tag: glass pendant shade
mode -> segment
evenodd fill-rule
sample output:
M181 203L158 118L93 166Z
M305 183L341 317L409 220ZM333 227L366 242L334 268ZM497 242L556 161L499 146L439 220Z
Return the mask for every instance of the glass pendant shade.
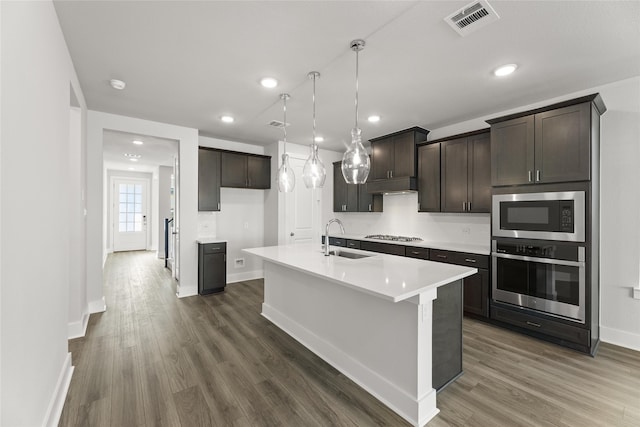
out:
M352 141L346 152L344 153L341 168L344 179L349 184L361 184L365 183L368 177L370 169L370 159L368 154L361 141L361 131L358 127L351 130L352 137Z
M295 175L289 163L289 157L286 153L282 155L282 163L278 171L277 178L278 190L281 192L290 192L294 189L295 185Z
M303 180L307 188L322 188L326 178L326 169L318 154L318 146L312 143L310 156L306 161L303 170Z
M365 183L368 177L370 169L370 161L369 156L361 141L361 130L358 126L358 85L359 51L365 48L365 40L357 39L350 42L350 47L356 54L356 80L355 103L355 125L351 132L352 141L346 152L344 153L341 168L344 179L349 184L361 184Z

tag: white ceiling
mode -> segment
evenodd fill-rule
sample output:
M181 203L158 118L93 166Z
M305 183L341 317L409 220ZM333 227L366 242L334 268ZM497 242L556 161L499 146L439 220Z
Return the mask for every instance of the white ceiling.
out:
M89 109L198 128L202 135L266 146L282 138L282 130L266 125L270 120L283 120L280 92L290 92L287 121L289 142L310 143L312 122L310 70L322 73L316 89L318 133L326 138L320 147L339 150L349 141L354 121L355 55L348 47L351 40L362 37L368 43L360 55L360 122L364 140L413 126L433 129L630 77L640 75L640 1L527 1L490 1L501 19L462 38L442 20L468 1L277 1L133 1L54 1L55 6ZM497 65L515 62L520 70L501 80L490 74ZM273 76L281 82L276 89L263 89L258 82L262 76ZM128 83L124 91L113 90L107 82L115 77ZM218 117L229 113L237 119L233 124L223 124ZM378 124L367 123L366 116L375 113L383 118Z
M174 159L178 154L178 141L174 140L134 134L110 130L103 130L103 162L108 169L127 170L137 172L153 173L159 165L174 167ZM132 161L123 154L127 153L142 156L136 161ZM132 144L134 140L143 141L142 145Z

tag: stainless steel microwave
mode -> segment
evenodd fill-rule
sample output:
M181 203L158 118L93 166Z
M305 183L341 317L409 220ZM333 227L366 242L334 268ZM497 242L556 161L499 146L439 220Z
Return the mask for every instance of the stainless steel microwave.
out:
M567 191L565 192L555 192L500 194L493 195L492 202L492 235L498 237L505 237L580 242L585 242L585 191Z

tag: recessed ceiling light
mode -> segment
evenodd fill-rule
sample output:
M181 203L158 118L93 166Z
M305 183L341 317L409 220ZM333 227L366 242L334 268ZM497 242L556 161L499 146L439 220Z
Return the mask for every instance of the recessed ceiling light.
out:
M138 162L140 160L137 158L129 158L130 161L134 162Z
M136 169L133 167L128 167L128 170L133 171Z
M508 64L500 67L494 70L494 75L500 77L506 76L512 73L516 70L518 66L515 64Z
M376 115L372 115L368 117L368 121L372 123L375 123L380 121L380 116Z
M274 88L278 85L278 81L274 78L268 77L266 77L261 79L260 83L263 87L268 88Z
M111 87L117 90L122 90L125 88L126 84L124 81L116 79L111 79L110 82Z
M144 143L143 141L139 140L133 140L132 143L136 145L143 145Z
M225 116L221 116L220 120L226 123L232 123L234 122L234 118L232 116L224 115Z
M133 158L137 159L141 158L141 156L140 154L124 153L123 155L128 158Z
M325 139L321 136L316 136L315 138L315 142L323 142L324 140Z

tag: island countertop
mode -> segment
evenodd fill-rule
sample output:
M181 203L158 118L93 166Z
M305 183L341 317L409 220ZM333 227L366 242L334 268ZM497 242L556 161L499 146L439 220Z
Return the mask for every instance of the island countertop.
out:
M393 302L399 302L413 297L432 288L448 284L476 273L478 269L429 261L350 249L341 251L372 255L364 258L353 259L336 256L325 256L318 245L305 244L242 249L244 252L257 256L265 260L316 276Z

